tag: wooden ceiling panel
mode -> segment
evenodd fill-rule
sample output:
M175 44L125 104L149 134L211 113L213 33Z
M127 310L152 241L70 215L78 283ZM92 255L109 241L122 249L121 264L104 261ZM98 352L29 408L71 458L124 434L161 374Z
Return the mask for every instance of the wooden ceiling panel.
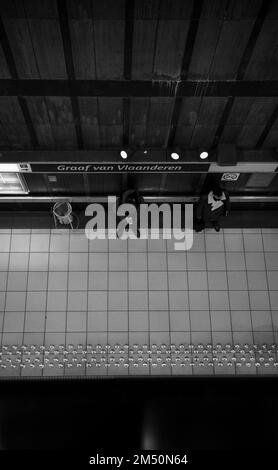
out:
M136 20L134 23L133 46L132 61L132 79L137 80L143 80L152 79L153 75L153 66L154 56L155 40L157 24L157 20Z
M248 115L251 106L254 100L254 98L249 98L242 97L238 98L235 98L229 115L227 121L227 126L238 126L244 124Z
M24 5L22 0L1 0L0 5L0 15L4 18L24 18L25 16L25 12Z
M56 0L21 0L24 6L24 9L27 17L34 18L57 18L58 14Z
M120 147L122 144L123 129L122 126L116 125L113 126L109 125L105 125L107 126L100 125L99 130L100 128L100 146L103 147Z
M34 127L38 143L40 148L43 149L48 150L46 149L51 149L55 150L56 148L56 142L53 135L52 126L49 124L42 124L34 123L33 125Z
M255 19L259 10L263 0L231 0L227 1L219 0L204 0L201 18L214 18L230 20L251 19Z
M216 48L220 32L222 26L222 22L216 19L214 20L208 19L210 20L200 20L198 29L193 50L192 58L190 64L188 75L188 79L207 79L210 75L210 71Z
M274 19L278 20L278 2L274 0L273 0L270 5L269 10L267 16L268 19Z
M239 137L241 131L241 127L236 125L226 125L223 130L222 134L219 140L221 144L222 143L233 143L237 144L238 139L238 135Z
M246 21L224 21L213 60L211 66L209 77L212 79L232 79L236 77L238 68L246 46L254 24L254 21L244 20Z
M67 2L69 19L70 18L75 19L87 19L92 18L93 14L93 0L68 0Z
M0 121L0 148L3 149L9 149L10 145L10 143L6 129L3 126Z
M203 98L200 107L198 114L197 123L200 125L209 125L211 126L218 123L221 117L227 102L227 98L219 98Z
M162 20L158 23L157 38L155 54L153 79L174 80L178 80L181 72L181 67L185 44L187 34L189 25L189 21L169 20L170 21Z
M130 127L129 141L131 146L135 146L142 147L147 146L148 143L146 139L146 125L131 124Z
M40 77L44 79L63 79L67 78L66 68L63 47L60 28L58 20L38 19L34 20L29 20L29 25L31 33L33 46L35 51L37 64L39 69Z
M52 133L55 141L55 148L63 150L63 149L68 150L72 149L75 150L79 147L77 147L77 142L75 128L74 124L60 125L51 124Z
M196 125L194 129L190 146L192 148L211 147L213 143L215 134L217 129L217 126L211 126L207 125L201 126L203 125Z
M103 19L108 20L106 19L117 20L124 20L125 16L125 0L93 0L93 5L92 9L94 18L99 20Z
M80 112L82 133L83 138L84 142L84 147L88 149L97 148L100 146L99 126L98 111L98 102L97 98L85 97L87 98L79 98L78 100Z
M99 121L100 125L106 126L111 125L109 126L118 125L122 125L123 121L123 98L98 98Z
M150 101L149 120L149 124L151 125L153 124L160 125L160 124L169 126L171 118L172 111L173 109L174 99L172 98L151 98Z
M193 0L186 0L188 1L180 0L135 0L135 18L148 20L155 19L183 19L190 19L193 4Z
M160 11L159 18L169 20L173 19L180 20L186 19L188 20L190 19L194 0L186 0L188 1L180 0L161 0L160 7Z
M27 128L25 124L20 125L20 124L15 125L13 124L5 123L3 126L9 141L9 148L12 149L17 150L32 149L32 146Z
M15 97L0 97L0 120L4 131L4 135L6 134L5 142L8 139L11 148L17 149L24 148L24 149L31 148L31 144L27 127L25 123L23 114L17 98Z
M50 121L48 112L48 108L44 97L25 97L26 101L29 111L32 122L36 124L43 125L50 125Z
M256 80L263 79L278 79L278 57L277 42L278 20L266 20L263 25L262 30L260 34L255 47L245 74L244 79Z
M67 0L68 9L69 17L75 19L86 19L93 18L99 20L123 20L125 17L125 0Z
M99 124L98 117L98 100L97 98L89 97L80 97L78 100L80 112L81 119L81 123L84 125L91 126L91 125L95 126Z
M15 124L23 125L25 121L24 122L24 117L21 110L17 97L0 97L0 120L2 123Z
M137 19L146 20L155 20L159 18L160 12L160 6L161 0L134 0L134 16L137 21Z
M48 114L50 123L57 126L64 125L73 124L74 122L72 111L71 100L67 97L46 97L45 99L48 110Z
M255 19L264 0L230 0L225 6L225 18L233 20L239 20L243 19L246 20L251 19Z
M149 123L147 127L147 146L159 148L160 147L166 147L167 145L169 131L169 127L164 125L157 125Z
M94 39L93 24L91 19L87 20L69 20L70 27L73 59L76 79L82 79L86 80L91 79L96 79L96 65L94 43Z
M39 141L53 140L51 145L55 148L59 149L63 149L63 142L65 149L77 149L76 133L70 98L64 97L45 97L45 105L37 99L35 103L36 107L35 109L33 101L30 105L29 102L30 112L33 116L36 108L42 117L40 118L45 120L46 124L39 124L37 130L39 133L38 137ZM44 109L46 105L47 111ZM42 135L43 131L46 134Z
M100 147L100 145L99 126L82 124L82 133L84 144L84 149L87 150L95 149Z
M148 98L131 98L130 103L130 124L133 125L146 125L148 118L149 109L150 105L150 99Z
M116 21L94 20L95 48L96 46L96 75L99 80L106 79L115 80L123 78L124 52L124 41L125 25L124 21Z
M186 148L190 147L191 142L194 129L194 126L186 125L178 125L176 129L174 145Z
M0 79L7 79L11 78L11 77L6 61L5 57L3 53L3 50L0 43Z
M278 149L278 126L273 126L270 130L262 146L262 148L274 148Z
M238 134L237 144L239 147L246 148L254 148L256 145L258 140L264 129L264 126L243 126L239 135Z
M146 131L150 106L150 98L131 98L130 105L129 135L129 140L131 145L138 146L144 146L147 144L146 135Z
M265 125L269 119L274 110L278 103L278 97L265 97L263 98L255 98L251 106L250 107L249 112L246 118L245 125L249 126L260 125Z
M182 98L181 107L179 116L178 125L194 126L196 124L201 103L201 98L199 97L190 97L186 98Z
M35 56L28 23L26 19L6 19L4 21L4 25L11 49L19 78L26 79L36 79L40 78Z

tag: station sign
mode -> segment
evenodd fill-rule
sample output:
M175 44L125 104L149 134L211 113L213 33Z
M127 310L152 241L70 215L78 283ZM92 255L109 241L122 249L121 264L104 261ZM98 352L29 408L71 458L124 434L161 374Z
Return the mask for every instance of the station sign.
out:
M38 173L97 173L95 174L104 173L176 173L199 172L207 172L209 168L210 164L194 163L184 163L186 162L176 163L160 162L158 163L154 162L142 163L138 162L132 163L112 163L95 162L91 163L30 163L29 165L31 172Z

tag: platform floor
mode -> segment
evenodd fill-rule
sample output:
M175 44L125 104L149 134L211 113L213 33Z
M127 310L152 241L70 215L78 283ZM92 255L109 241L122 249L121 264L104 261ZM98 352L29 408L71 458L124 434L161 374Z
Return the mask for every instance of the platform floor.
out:
M237 367L236 363L228 366L224 359L222 366L193 364L195 351L189 350L190 359L183 368L177 362L174 367L166 360L170 344L174 348L170 356L174 362L178 356L177 349L182 345L193 345L222 344L257 345L278 343L278 229L225 229L218 233L210 229L195 235L193 248L187 252L175 252L172 240L88 241L83 231L54 230L46 229L0 229L0 339L2 347L2 365L11 346L33 346L37 352L37 361L30 368L26 352L16 354L23 361L27 358L26 367L16 363L14 367L0 367L0 377L53 376L137 375L214 374L276 374L278 370L272 363L277 359L276 352L269 366L256 367L253 361L250 367ZM116 358L124 358L119 366L105 364L105 358L97 368L94 362L88 368L86 361L90 351L85 354L80 349L88 346L97 349L98 359L112 354L104 347L119 345L128 345L132 350L115 351ZM65 357L62 348L71 345L76 352L72 367L58 365L58 360L50 368L49 361L60 344L61 349L56 358ZM145 367L142 363L155 355L146 352L156 345L162 350L161 361L153 367L151 361ZM123 363L132 357L128 367ZM140 363L140 351L145 346ZM47 349L53 344L53 352Z

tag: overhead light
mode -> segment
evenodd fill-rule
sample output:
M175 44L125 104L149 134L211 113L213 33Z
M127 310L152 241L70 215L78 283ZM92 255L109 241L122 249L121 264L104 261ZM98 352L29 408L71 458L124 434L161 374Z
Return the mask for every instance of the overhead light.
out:
M178 160L180 158L178 153L171 153L171 158L175 160Z
M204 151L203 150L200 154L200 158L203 159L209 158L208 157L208 152Z
M0 164L0 172L17 172L19 171L18 164L14 163L2 163L4 164Z
M121 150L120 154L123 159L126 159L128 156L127 152L123 150Z
M144 150L143 153L146 154L149 152L146 150Z

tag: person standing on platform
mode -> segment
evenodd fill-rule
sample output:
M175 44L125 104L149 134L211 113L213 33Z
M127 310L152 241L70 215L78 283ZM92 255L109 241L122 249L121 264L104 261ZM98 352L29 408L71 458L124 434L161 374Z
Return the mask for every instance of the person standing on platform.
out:
M197 218L197 222L196 231L198 232L202 231L206 227L212 225L217 232L221 231L220 230L220 220L222 216L227 216L231 208L230 204L230 200L228 192L221 189L220 187L216 186L207 194L200 197L197 206L196 214Z
M133 204L137 211L137 238L140 238L140 229L139 231L140 223L140 204L144 204L144 200L143 198L137 190L133 189L130 189L125 191L122 195L120 200L120 204ZM130 217L127 220L131 226L133 224L132 217Z

